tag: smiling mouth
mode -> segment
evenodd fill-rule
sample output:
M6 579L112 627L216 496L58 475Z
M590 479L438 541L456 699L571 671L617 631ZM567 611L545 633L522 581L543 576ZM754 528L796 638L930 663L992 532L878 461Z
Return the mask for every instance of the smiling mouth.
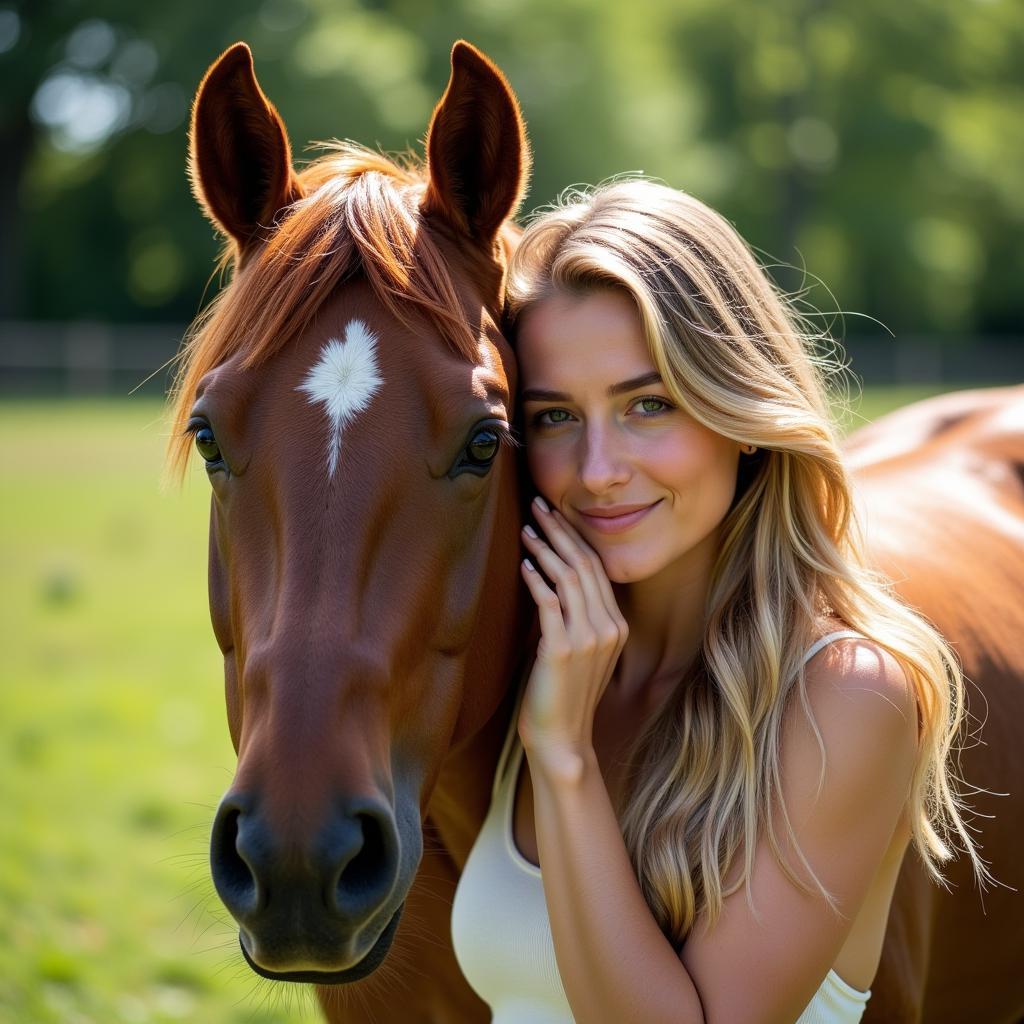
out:
M645 507L621 515L613 516L596 515L580 511L579 513L587 527L601 533L608 534L620 533L630 529L639 522L650 512L661 503L662 498Z
M356 964L349 968L337 971L327 971L307 970L284 972L274 972L261 967L253 961L246 947L243 935L239 932L239 944L246 962L255 973L268 980L323 985L334 985L351 983L365 978L380 966L389 951L396 932L404 907L404 902L399 907L375 943L364 957Z

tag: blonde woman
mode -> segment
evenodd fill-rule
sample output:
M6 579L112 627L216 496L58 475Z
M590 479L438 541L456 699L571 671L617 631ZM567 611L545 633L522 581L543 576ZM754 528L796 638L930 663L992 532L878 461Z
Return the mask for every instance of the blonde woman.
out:
M572 196L528 227L510 268L511 310L518 349L525 452L535 488L534 525L524 527L522 576L538 607L542 636L496 775L490 813L465 868L454 903L453 936L461 967L500 1024L724 1024L858 1021L869 998L900 863L910 843L934 874L960 845L985 876L952 784L950 757L963 714L963 678L942 639L866 568L852 514L850 488L825 399L825 364L742 240L723 218L692 197L644 180L626 180Z

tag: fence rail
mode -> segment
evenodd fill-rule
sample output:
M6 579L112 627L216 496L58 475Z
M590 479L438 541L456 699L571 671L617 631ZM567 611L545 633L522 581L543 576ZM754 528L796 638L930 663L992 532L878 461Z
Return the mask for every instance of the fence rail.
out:
M185 330L182 325L133 325L90 322L0 322L0 396L85 395L126 395L134 391L152 395L165 394L173 376L170 364L178 350ZM848 338L843 342L852 370L868 385L941 385L958 386L1024 382L1024 337L967 337L935 339L917 336L894 338Z
M165 394L174 373L170 363L178 351L184 332L181 325L128 325L91 322L8 322L0 324L0 395L10 397L20 395L126 395L135 390L152 395Z

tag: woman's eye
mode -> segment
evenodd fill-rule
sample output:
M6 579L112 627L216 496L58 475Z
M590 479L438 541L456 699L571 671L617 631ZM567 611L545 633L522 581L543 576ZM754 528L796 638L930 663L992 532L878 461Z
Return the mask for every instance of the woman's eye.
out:
M571 419L571 415L567 410L561 409L549 409L539 413L534 418L535 424L542 425L552 425L564 423Z
M669 410L673 407L663 399L651 396L642 398L638 400L637 404L641 409L643 415L654 415Z
M207 463L215 463L221 461L222 455L212 430L207 424L195 431L195 445L200 454Z

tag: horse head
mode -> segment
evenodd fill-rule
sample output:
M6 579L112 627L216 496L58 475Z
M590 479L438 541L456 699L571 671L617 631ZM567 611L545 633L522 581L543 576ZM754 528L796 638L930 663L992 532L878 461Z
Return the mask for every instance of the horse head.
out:
M285 126L256 81L250 50L237 43L213 64L199 87L192 112L190 170L196 199L228 242L223 260L233 277L192 329L176 391L172 456L180 466L196 447L211 482L209 593L214 633L224 656L228 722L239 763L216 815L211 842L212 875L218 894L240 926L240 944L250 967L269 978L330 983L358 980L376 969L387 953L423 851L423 819L447 755L492 720L506 690L526 619L518 572L518 484L512 425L515 361L500 328L506 258L515 239L508 222L524 190L529 155L518 105L503 76L481 53L461 42L452 51L451 80L429 124L426 166L399 163L350 143L337 143L298 173L293 168Z

